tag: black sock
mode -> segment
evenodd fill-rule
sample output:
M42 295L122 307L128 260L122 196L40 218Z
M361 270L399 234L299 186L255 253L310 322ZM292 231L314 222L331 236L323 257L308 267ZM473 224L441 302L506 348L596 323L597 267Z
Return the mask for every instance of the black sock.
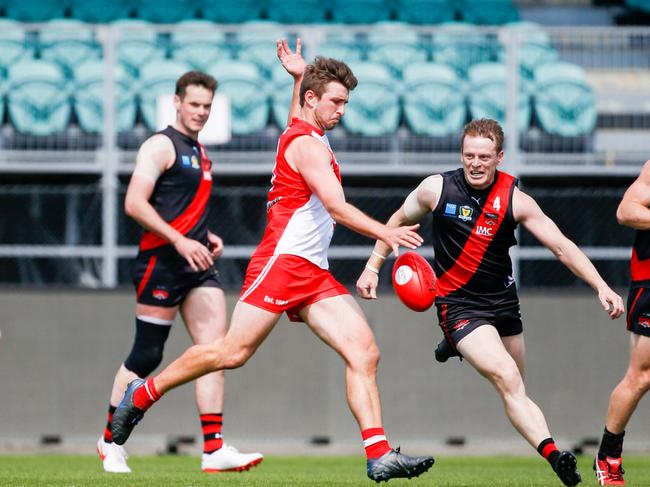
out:
M625 431L617 434L611 432L605 427L600 446L598 453L598 458L604 461L606 457L617 458L621 457L623 446Z

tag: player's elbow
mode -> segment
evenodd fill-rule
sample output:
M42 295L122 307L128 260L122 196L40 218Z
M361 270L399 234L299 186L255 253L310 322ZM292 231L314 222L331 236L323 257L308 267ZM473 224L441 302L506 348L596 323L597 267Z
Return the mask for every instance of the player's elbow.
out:
M629 226L632 221L630 213L627 209L626 205L622 204L617 208L616 217L617 220L620 225Z

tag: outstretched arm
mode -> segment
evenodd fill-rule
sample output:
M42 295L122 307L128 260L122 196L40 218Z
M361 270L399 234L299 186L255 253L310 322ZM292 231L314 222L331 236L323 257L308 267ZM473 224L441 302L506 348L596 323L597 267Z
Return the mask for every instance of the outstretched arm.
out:
M627 189L619 206L616 214L618 222L622 225L641 230L650 230L650 159L643 166L640 174L631 186Z
M442 188L442 175L434 175L428 177L421 182L418 187L409 194L400 208L387 221L386 226L394 228L419 222L423 216L435 210ZM365 299L377 299L376 291L378 284L378 274L391 249L382 241L378 239L366 265L356 284L358 295Z
M624 311L623 299L611 289L602 278L590 260L578 247L561 232L557 226L541 209L532 197L515 188L513 199L513 213L516 220L521 223L566 266L577 276L587 283L595 290L604 309L612 319L618 318Z
M293 92L288 117L287 126L291 123L292 118L297 117L300 109L300 88L302 81L306 64L301 54L301 40L299 37L296 42L296 50L294 54L291 50L285 38L277 41L277 55L283 66L294 79Z
M322 142L312 137L302 136L293 141L287 150L285 156L287 162L299 172L311 190L319 199L332 218L337 222L360 234L375 239L382 240L397 256L399 245L414 249L421 245L423 239L415 232L420 225L414 225L396 228L387 226L373 219L354 206L346 202L342 186L331 168L331 157L330 153Z

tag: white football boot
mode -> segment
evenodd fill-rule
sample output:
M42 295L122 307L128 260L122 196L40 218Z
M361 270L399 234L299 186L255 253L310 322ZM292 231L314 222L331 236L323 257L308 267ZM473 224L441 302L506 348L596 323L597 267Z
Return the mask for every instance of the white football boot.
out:
M113 443L108 443L104 441L103 437L100 437L97 443L97 452L103 464L104 471L112 473L130 473L131 471L126 461L128 457L126 450L120 445Z
M203 471L208 473L231 472L237 472L246 471L262 462L264 456L260 453L241 453L233 446L224 443L221 448L209 454L203 453L202 458L201 467Z

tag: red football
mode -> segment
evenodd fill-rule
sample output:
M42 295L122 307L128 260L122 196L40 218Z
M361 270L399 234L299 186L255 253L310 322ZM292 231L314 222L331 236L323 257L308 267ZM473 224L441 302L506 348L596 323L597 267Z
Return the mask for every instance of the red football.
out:
M436 291L436 277L432 268L424 258L415 252L405 252L398 257L394 263L392 275L393 286L397 295L406 306L415 311L421 312L430 308L434 302Z

